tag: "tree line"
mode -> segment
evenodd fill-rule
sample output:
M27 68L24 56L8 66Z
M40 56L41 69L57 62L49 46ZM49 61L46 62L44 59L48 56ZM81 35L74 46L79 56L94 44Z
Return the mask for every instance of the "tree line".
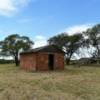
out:
M93 52L89 52L91 53L91 58L96 58L100 59L100 24L98 24L96 25L91 28L90 28L83 32L74 34L75 35L68 35L66 32L58 34L58 35L52 37L47 41L49 45L53 45L57 46L57 47L65 52L65 55L66 63L69 64L71 59L75 53L76 54L79 55L80 53L80 48L82 51L85 47L86 48L89 50L92 48L94 48ZM13 57L16 64L17 67L19 64L19 62L18 57L20 52L26 51L32 49L32 48L34 44L34 43L29 37L25 36L21 36L17 34L13 34L8 36L2 41L0 41L0 51L1 49L0 55L3 56L11 56Z
M96 25L91 28L90 28L83 32L74 34L75 35L69 35L66 33L62 33L58 35L52 37L48 40L49 44L54 44L58 46L59 48L64 50L65 51L66 59L67 64L69 64L72 57L75 53L79 55L81 52L84 52L83 49L84 51L84 48L89 50L90 52L90 49L94 48L91 53L90 57L93 58L100 59L100 24L98 24ZM80 49L82 50L80 53Z

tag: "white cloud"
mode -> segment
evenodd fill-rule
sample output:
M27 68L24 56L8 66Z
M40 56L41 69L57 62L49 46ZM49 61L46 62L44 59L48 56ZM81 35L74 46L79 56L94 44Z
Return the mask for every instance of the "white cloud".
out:
M10 16L19 11L21 7L23 7L27 5L27 3L28 5L30 1L33 1L31 0L0 0L0 15L6 16Z
M82 25L77 25L69 27L64 30L64 32L68 33L70 35L77 33L79 33L85 31L89 28L90 28L95 24L84 24Z
M46 37L41 35L37 35L35 38L35 43L34 48L35 48L47 45L47 41Z
M45 39L45 37L41 35L37 35L36 38L36 39L43 40Z

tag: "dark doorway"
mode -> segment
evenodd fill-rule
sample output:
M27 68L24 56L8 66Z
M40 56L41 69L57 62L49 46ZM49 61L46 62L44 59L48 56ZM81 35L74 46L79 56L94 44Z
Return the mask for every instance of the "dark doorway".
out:
M53 54L49 54L48 58L48 62L49 70L54 70L54 55Z

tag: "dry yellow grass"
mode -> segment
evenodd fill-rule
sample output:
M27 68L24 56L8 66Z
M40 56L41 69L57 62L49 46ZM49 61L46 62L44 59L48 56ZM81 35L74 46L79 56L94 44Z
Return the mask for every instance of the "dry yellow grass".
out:
M26 72L21 70L13 65L0 65L0 100L100 100L100 68L98 67L84 67L78 68L72 67L68 67L63 71L45 72L33 72L35 73L30 72Z

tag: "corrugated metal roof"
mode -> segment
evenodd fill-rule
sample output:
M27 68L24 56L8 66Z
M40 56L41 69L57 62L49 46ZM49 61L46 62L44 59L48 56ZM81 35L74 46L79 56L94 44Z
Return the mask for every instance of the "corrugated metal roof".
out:
M50 53L65 53L63 51L56 46L54 45L47 45L45 46L44 46L37 48L24 52L20 53L22 54L33 53L43 52Z

